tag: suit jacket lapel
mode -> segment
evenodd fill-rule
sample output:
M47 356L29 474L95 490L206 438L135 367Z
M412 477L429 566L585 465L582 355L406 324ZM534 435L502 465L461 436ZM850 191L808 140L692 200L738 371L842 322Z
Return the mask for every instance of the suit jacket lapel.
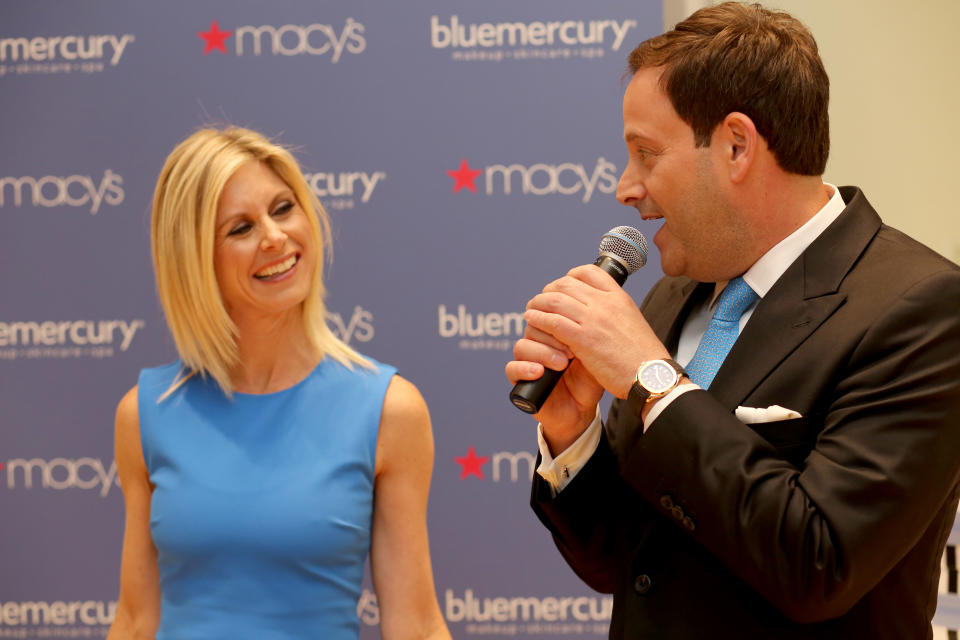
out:
M847 205L844 211L807 249L788 269L760 302L717 374L710 388L715 397L732 410L743 402L768 374L805 340L844 302L846 296L840 289L843 279L879 229L882 222L858 188L843 187L841 193Z
M645 316L658 339L674 354L685 319L691 309L708 295L714 285L710 283L699 283L688 278L666 278L652 291L642 307Z

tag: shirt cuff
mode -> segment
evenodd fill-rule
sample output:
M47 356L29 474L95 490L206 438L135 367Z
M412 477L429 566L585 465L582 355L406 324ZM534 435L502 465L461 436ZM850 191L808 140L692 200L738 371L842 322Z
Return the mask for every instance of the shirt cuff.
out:
M677 386L666 395L655 402L644 420L643 426L644 434L653 422L676 398L689 391L702 388L693 383L685 383Z
M579 471L584 467L599 445L602 429L602 422L598 406L593 420L576 441L568 447L555 458L551 454L543 435L542 425L538 424L538 440L541 462L536 472L550 485L555 496L566 487Z

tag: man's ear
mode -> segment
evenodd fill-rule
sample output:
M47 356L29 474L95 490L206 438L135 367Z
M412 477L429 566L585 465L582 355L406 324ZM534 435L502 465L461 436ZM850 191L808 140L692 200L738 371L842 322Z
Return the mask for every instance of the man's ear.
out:
M752 119L740 112L730 112L714 131L714 138L711 146L718 145L718 149L722 154L722 160L726 165L731 182L738 183L744 180L755 161L760 150L761 140Z

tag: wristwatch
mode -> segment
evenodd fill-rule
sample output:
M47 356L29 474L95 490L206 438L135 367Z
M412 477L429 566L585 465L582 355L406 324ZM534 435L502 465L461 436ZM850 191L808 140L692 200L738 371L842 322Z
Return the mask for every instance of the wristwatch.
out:
M686 375L682 367L675 361L671 359L657 359L642 362L637 371L636 379L629 392L629 399L636 401L641 405L666 395L678 385L682 376Z

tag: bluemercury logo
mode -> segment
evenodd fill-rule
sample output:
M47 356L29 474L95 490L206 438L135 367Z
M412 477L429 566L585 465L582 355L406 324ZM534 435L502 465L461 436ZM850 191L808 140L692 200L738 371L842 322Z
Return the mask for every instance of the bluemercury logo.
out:
M506 451L496 452L488 456L478 456L474 446L470 445L465 456L454 456L454 461L461 467L459 478L462 480L472 475L480 479L485 479L484 468L487 462L491 462L491 478L493 482L529 483L533 476L535 468L535 455L527 451L510 452Z
M127 351L137 331L145 326L145 321L137 319L132 321L120 320L104 320L46 321L40 322L30 321L0 322L0 347L17 346L101 345L106 344L115 345L119 340L120 351Z
M67 61L84 60L109 61L110 66L117 66L128 44L135 40L135 36L131 34L118 35L90 35L86 36L76 35L26 38L27 37L0 38L0 62L56 62L62 59Z
M337 63L345 52L359 54L365 50L364 25L351 18L347 18L343 28L339 30L332 25L316 23L308 25L283 25L278 27L269 25L236 27L232 30L222 30L216 20L212 21L208 31L199 31L196 35L204 41L204 56L215 50L228 55L227 39L234 37L233 51L238 56L249 54L259 56L266 53L284 56L306 55L321 56L330 55L332 63Z
M617 166L599 156L593 166L567 162L554 164L538 163L528 166L517 163L509 164L494 164L481 168L471 168L466 159L462 159L458 169L445 171L454 182L453 193L466 189L477 194L476 180L482 175L481 187L486 195L502 194L510 196L517 192L529 196L561 195L565 196L578 195L583 203L588 203L596 191L606 194L615 193L618 180Z
M464 304L458 304L455 311L449 311L443 303L438 308L438 333L441 338L457 338L459 348L466 350L506 350L512 347L513 340L519 338L523 332L524 322L522 313L515 312L499 313L495 312L481 313L469 312Z
M83 457L78 459L56 458L46 460L39 458L26 459L22 458L11 459L0 465L0 472L6 472L6 486L8 490L24 489L29 490L33 489L64 490L71 489L96 490L102 498L106 497L113 486L120 487L115 462L111 461L107 467L101 459Z
M329 312L328 314L332 330L339 339L348 344L353 340L360 342L369 342L374 336L373 314L357 304L348 319L336 312Z
M351 171L347 172L322 172L303 174L312 191L322 202L326 209L349 209L355 206L355 197L359 196L360 202L364 204L369 202L378 183L386 178L386 173L381 171L375 171L371 173L360 171Z
M484 60L501 61L506 58L521 59L559 59L575 57L601 57L606 50L619 51L629 30L637 26L637 21L632 19L568 20L551 21L462 23L457 15L451 15L449 19L442 21L438 15L431 15L430 20L430 44L433 49L451 49L451 58L459 60Z
M20 207L26 201L36 207L55 207L59 206L88 207L90 214L95 216L103 203L115 206L124 202L123 177L108 168L98 182L91 176L78 174L62 177L49 175L38 178L26 176L17 178L11 176L0 178L0 208L12 203L16 207Z
M609 621L612 613L613 601L612 596L546 597L476 597L472 589L466 589L461 597L457 597L452 589L446 589L445 594L445 617L448 622L461 622L484 621L507 622L525 621L552 622L564 621L593 622Z
M23 625L36 626L40 625L61 627L65 625L82 625L86 626L109 625L113 622L117 607L117 601L88 601L28 601L18 602L12 601L0 602L0 626L14 627ZM58 637L54 634L49 636L18 635L4 636L2 637ZM69 637L80 637L73 635Z

